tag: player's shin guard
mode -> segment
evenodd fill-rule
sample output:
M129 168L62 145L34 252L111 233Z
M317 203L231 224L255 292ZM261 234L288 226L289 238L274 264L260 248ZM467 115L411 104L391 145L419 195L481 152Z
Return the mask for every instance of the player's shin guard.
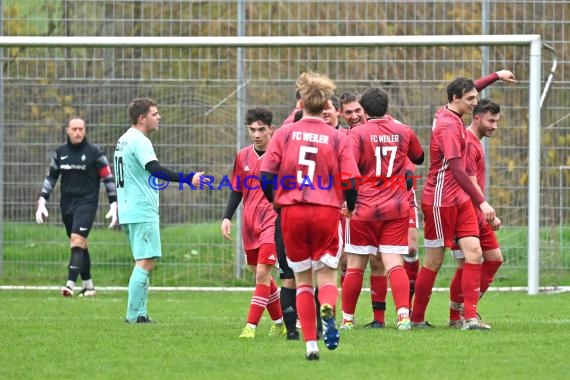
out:
M80 270L80 274L83 281L86 281L91 279L91 274L90 270L91 264L90 257L88 249L84 249L84 258L82 266Z
M404 268L409 279L410 288L409 297L409 303L411 306L413 297L415 290L415 284L417 277L419 269L419 259L417 254L412 258L405 256L404 259Z
M262 284L256 284L253 296L252 296L247 319L247 323L254 325L258 324L267 305L270 292L270 286Z
M502 264L502 261L483 261L481 268L481 274L480 295L480 299L487 290L494 279L495 275L499 269Z
M283 317L286 328L288 333L295 332L296 330L297 313L296 302L296 289L281 287L280 292L280 299Z
M271 278L270 285L268 301L267 305L267 309L270 316L273 321L280 320L283 316L280 299L280 293L278 288L273 278Z
M418 323L425 321L425 313L431 296L434 283L438 273L424 266L420 270L417 277L413 302L411 318L412 322Z
M317 332L319 336L322 332L322 321L320 317L319 318L320 312L321 304L319 300L319 290L317 287L314 291L315 305L315 310L317 314L317 320L316 318L317 328Z
M146 278L143 280L145 281L144 288L144 297L139 311L139 315L148 317L148 311L147 307L148 301L148 296L149 286L150 282L151 272L147 272Z
M370 275L371 299L374 318L374 321L378 322L385 323L386 298L388 285L387 282L387 276L374 276Z
M479 298L480 281L481 271L481 264L464 263L462 278L462 288L464 300L464 319L477 318L477 305Z
M85 250L80 247L71 247L71 254L68 269L68 281L76 282L77 279L84 265Z
M338 297L338 289L336 284L328 283L322 285L318 290L318 300L322 306L322 304L327 304L332 306L334 311L336 312L336 305Z
M296 304L297 304L298 316L301 323L301 327L303 335L305 341L317 340L316 321L317 316L315 309L314 290L312 286L308 285L302 285L297 287Z
M128 288L128 296L127 321L131 322L135 322L139 316L147 316L147 312L146 308L148 293L148 289L150 273L141 267L135 266L131 275Z
M457 268L453 278L450 284L450 315L449 319L452 321L456 321L461 319L461 304L463 304L462 282L463 268Z
M402 266L395 266L388 272L388 276L396 309L399 310L403 308L409 310L409 280L407 276L405 271Z
M357 302L361 291L363 280L363 271L359 269L353 268L348 268L346 274L345 278L342 284L342 312L349 314L354 314L355 312Z

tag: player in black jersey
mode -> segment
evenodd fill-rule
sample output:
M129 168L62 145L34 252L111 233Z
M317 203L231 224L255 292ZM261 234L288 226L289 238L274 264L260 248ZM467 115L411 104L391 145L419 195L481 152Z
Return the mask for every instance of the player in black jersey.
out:
M68 279L66 285L60 289L63 297L71 297L74 293L75 282L80 274L83 281L83 288L78 295L91 297L96 295L90 271L91 263L87 243L87 238L93 224L98 204L100 181L105 184L110 206L106 218L111 220L109 229L117 224L117 196L114 179L106 157L100 148L88 142L85 136L86 128L84 120L77 118L72 118L66 128L67 142L57 148L51 160L49 170L45 178L41 192L37 202L36 219L38 224L43 224L43 218L48 216L46 203L59 177L61 176L61 189L60 210L67 234L70 240L71 253L68 270Z

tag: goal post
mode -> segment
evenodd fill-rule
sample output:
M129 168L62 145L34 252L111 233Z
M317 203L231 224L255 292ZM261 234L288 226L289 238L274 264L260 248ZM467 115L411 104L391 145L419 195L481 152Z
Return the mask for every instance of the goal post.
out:
M207 47L232 47L237 49L259 47L391 47L496 46L516 45L529 47L528 110L529 131L528 144L528 294L539 294L540 215L540 147L541 135L540 131L541 115L541 36L534 34L529 35L455 35L413 36L318 36L296 37L125 37L51 37L32 36L26 37L0 36L0 48L44 47L121 48L182 47L186 48ZM237 82L236 93L245 84ZM4 134L4 125L0 120L0 133ZM3 172L0 170L0 184L4 183ZM240 130L241 120L236 120L236 125ZM0 251L0 266L4 252ZM4 222L2 213L0 222L3 226Z

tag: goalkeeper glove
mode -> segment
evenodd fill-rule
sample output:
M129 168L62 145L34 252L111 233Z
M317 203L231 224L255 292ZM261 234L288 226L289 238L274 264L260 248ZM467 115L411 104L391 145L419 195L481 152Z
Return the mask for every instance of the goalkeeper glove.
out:
M45 198L40 196L37 202L36 218L36 222L39 224L43 224L43 219L44 215L47 219L48 215L48 211L46 207L46 200Z
M109 228L113 228L117 223L117 202L115 201L110 204L110 208L108 212L105 217L107 219L111 218L111 221L108 227Z

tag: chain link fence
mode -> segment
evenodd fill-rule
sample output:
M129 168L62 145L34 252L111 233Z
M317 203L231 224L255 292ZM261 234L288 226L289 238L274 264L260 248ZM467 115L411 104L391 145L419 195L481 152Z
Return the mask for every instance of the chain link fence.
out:
M69 247L58 213L59 185L50 198L48 226L34 224L35 203L53 150L65 141L64 128L69 118L79 116L87 120L89 140L101 146L111 161L115 142L129 125L126 110L129 100L142 95L158 100L162 130L152 138L160 162L181 173L200 169L217 178L230 174L236 149L248 143L239 107L265 106L273 110L277 126L294 107L294 82L301 72L311 70L325 73L335 80L338 92L361 91L371 86L382 86L390 95L390 113L414 128L426 148L434 111L446 102L445 85L456 76L476 77L506 67L518 75L518 86L493 85L483 94L502 104L502 118L498 132L488 142L489 197L506 227L499 236L506 260L496 284L522 285L526 284L528 189L528 48L519 46L481 47L363 47L255 48L3 48L2 94L3 98L3 242L2 284L55 284L64 283ZM568 285L570 236L570 90L569 52L570 4L564 1L402 2L380 1L208 1L2 1L3 35L24 36L151 36L167 38L175 36L326 36L403 35L538 34L555 49L558 62L555 77L542 109L541 212L541 285ZM224 242L218 227L228 194L227 189L207 191L178 190L173 184L161 193L164 259L154 275L153 285L213 286L249 284L249 277L236 279L236 242ZM101 187L101 207L89 240L95 281L103 285L124 285L128 280L132 258L123 232L105 230L106 197ZM543 71L545 80L553 62L550 53L543 51ZM420 167L417 175L425 175L427 167Z

